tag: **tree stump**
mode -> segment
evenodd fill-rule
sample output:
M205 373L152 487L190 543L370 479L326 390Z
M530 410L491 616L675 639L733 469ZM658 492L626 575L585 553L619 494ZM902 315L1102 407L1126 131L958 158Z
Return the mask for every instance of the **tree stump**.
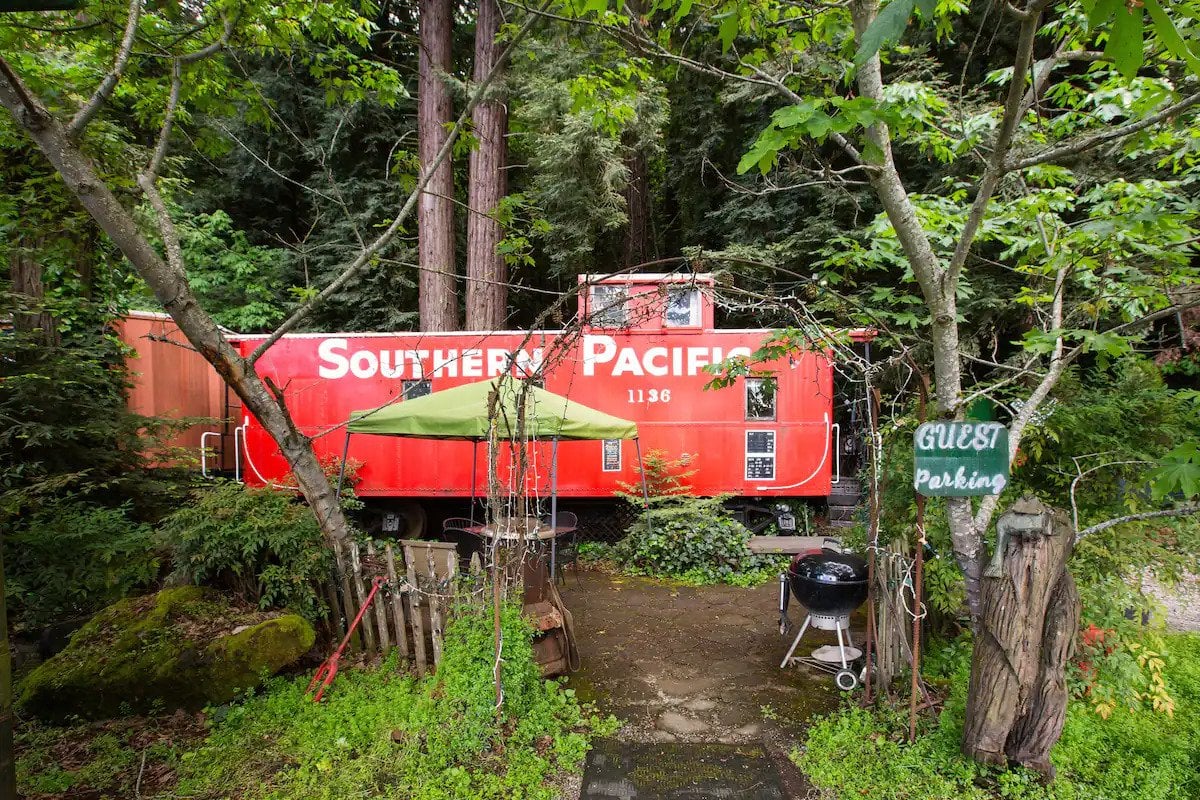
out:
M1017 763L1038 771L1047 781L1054 777L1048 754L1061 733L1066 707L1065 664L1072 654L1080 613L1078 592L1066 566L1075 539L1066 512L1050 509L1034 498L1024 498L997 521L998 553L983 582L981 615L975 626L975 641L963 739L963 752L978 761L994 764Z

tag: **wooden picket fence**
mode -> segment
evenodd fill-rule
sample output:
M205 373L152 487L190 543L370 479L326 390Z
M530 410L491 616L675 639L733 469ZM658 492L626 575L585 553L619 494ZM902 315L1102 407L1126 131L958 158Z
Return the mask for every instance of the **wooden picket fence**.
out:
M368 656L385 656L397 647L401 658L412 660L419 675L435 669L441 660L444 626L456 603L465 601L477 593L464 588L475 581L464 582L459 574L457 550L448 543L407 540L379 545L352 541L334 544L334 553L337 570L337 586L329 585L328 601L331 609L330 629L340 639L345 635L347 627L356 617L370 591L376 576L386 580L355 630L352 645ZM471 575L478 576L478 559L472 561Z

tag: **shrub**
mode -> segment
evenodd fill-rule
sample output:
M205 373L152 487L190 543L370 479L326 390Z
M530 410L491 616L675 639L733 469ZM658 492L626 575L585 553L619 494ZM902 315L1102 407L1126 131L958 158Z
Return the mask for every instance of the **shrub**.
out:
M159 532L172 550L176 572L191 581L227 588L261 608L289 608L315 623L325 611L318 587L329 576L330 561L316 520L309 508L295 501L292 495L269 489L248 488L236 483L223 483L194 492L193 501L166 518Z
M447 626L443 659L436 674L419 681L398 671L391 659L375 671L357 670L340 674L326 701L315 705L305 694L306 678L273 681L268 692L230 710L201 749L184 756L179 796L227 796L280 800L364 797L446 800L450 798L551 798L555 791L549 780L559 770L576 769L593 734L611 732L616 722L586 715L570 691L540 679L532 654L531 627L514 605L502 613L504 704L498 713L493 695L493 620L489 611L460 611Z
M612 555L625 569L633 574L671 578L698 585L717 583L752 585L771 579L777 574L781 564L780 557L756 555L749 550L750 532L736 520L717 498L676 498L666 502L657 502L635 521L626 537L613 548Z
M128 505L117 508L105 508L75 499L67 499L48 506L25 520L18 522L4 539L4 559L8 582L7 590L14 617L21 626L38 626L50 621L94 612L155 581L159 573L160 563L151 527L130 520Z
M792 756L827 797L848 798L870 797L885 800L972 798L976 800L1168 800L1200 796L1200 635L1167 635L1166 678L1177 701L1174 715L1120 706L1105 719L1086 702L1071 701L1062 737L1050 756L1059 773L1056 782L1044 787L1036 775L1024 769L1003 770L972 763L959 752L965 709L968 661L956 653L942 661L958 665L951 694L935 726L928 727L911 746L904 741L907 725L906 711L887 709L875 712L850 706L820 720L809 730L805 748Z

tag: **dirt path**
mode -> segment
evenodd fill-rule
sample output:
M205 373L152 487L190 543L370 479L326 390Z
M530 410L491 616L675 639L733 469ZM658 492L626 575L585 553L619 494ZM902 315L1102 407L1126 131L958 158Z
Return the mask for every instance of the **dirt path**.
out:
M832 684L832 676L802 668L778 668L787 644L778 632L777 587L770 584L753 589L720 586L696 588L585 571L578 578L569 570L563 596L574 616L583 666L569 681L582 699L593 701L626 723L616 737L624 743L702 742L765 747L779 767L788 796L806 797L811 790L785 756L795 745L812 715L835 709L840 694ZM833 642L833 634L805 635L802 650ZM800 608L795 605L790 612L794 624L800 624Z

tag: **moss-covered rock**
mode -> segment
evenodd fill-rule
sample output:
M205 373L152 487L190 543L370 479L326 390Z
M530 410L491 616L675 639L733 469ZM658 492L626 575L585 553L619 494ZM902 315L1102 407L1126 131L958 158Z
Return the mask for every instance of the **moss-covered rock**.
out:
M20 705L30 713L50 719L75 715L89 719L160 709L197 709L206 705L226 702L299 658L312 647L316 635L311 625L298 615L288 614L266 618L264 614L240 610L218 594L195 587L166 589L154 595L123 600L99 613L73 636L68 647L30 673L21 686Z

